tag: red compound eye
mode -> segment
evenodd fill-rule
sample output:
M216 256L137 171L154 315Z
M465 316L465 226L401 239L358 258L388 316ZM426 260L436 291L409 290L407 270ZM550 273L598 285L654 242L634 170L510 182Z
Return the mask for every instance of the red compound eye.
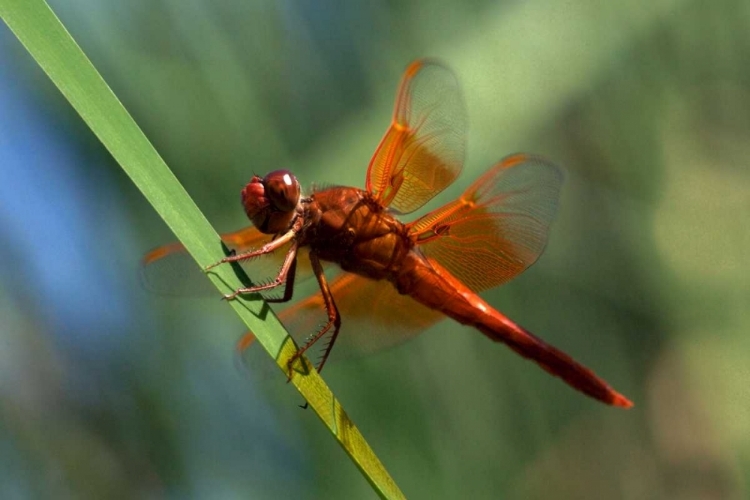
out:
M300 186L298 181L294 175L288 170L278 170L267 174L263 180L263 184L265 188L265 195L273 208L279 211L286 212L294 210L300 198Z
M295 176L286 170L278 170L268 174L263 178L255 175L242 191L242 203L247 215L256 227L262 232L268 234L275 234L286 231L294 216L296 207L300 197L300 186Z

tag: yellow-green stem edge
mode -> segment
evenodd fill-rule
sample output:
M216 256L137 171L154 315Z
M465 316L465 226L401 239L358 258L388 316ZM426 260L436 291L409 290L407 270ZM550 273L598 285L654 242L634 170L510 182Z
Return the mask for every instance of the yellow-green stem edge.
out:
M44 0L0 0L0 16L112 155L183 244L201 267L211 264L224 256L220 238L117 98ZM318 374L313 370L303 375L295 371L292 381L380 496L389 499L404 498L394 481ZM230 301L231 306L278 364L283 367L296 348L277 318L260 298L253 297ZM209 276L220 292L225 293L242 284L229 266L222 266Z

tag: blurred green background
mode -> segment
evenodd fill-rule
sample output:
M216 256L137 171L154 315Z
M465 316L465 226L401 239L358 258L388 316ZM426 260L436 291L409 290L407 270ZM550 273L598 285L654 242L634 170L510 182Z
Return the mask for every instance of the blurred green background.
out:
M608 408L573 392L541 370L467 328L446 320L411 342L367 358L328 366L325 377L408 498L747 499L750 476L750 168L750 3L739 1L664 0L617 2L472 1L406 2L133 0L129 1L53 0L53 8L217 229L225 232L247 225L238 193L252 175L283 167L295 171L303 184L336 183L363 186L366 165L389 120L395 90L403 68L416 57L437 56L453 68L462 83L470 120L467 164L461 177L436 203L456 195L493 162L515 150L545 154L568 170L560 212L544 257L520 278L484 296L507 315L588 365L637 403L631 411ZM234 366L233 349L243 327L228 307L217 300L175 299L151 295L139 284L139 258L149 249L174 237L5 26L0 24L0 463L0 498L372 498L375 494L311 411L300 411L293 386L259 380Z

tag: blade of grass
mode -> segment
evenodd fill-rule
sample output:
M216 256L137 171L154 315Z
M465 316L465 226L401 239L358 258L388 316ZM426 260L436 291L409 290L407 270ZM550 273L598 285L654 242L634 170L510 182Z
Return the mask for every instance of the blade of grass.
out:
M0 16L133 181L201 267L204 267L222 258L224 254L220 238L128 113L44 0L0 0ZM388 499L403 498L402 493L326 385L314 370L304 370L307 374L295 371L292 381L380 496ZM259 298L250 297L229 302L235 311L282 369L297 348L269 307ZM240 278L227 266L222 266L208 276L223 294L241 286Z

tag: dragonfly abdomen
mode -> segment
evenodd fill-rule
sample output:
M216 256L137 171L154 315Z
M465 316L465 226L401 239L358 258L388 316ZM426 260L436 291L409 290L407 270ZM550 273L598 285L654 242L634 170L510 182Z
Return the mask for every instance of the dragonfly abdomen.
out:
M614 390L591 370L580 364L568 355L529 332L493 308L437 262L422 255L412 250L400 273L394 281L400 292L407 294L425 306L438 310L460 323L473 327L494 341L503 343L522 356L535 362L546 371L560 378L573 388L595 399L614 406L631 407L632 403L626 398Z

